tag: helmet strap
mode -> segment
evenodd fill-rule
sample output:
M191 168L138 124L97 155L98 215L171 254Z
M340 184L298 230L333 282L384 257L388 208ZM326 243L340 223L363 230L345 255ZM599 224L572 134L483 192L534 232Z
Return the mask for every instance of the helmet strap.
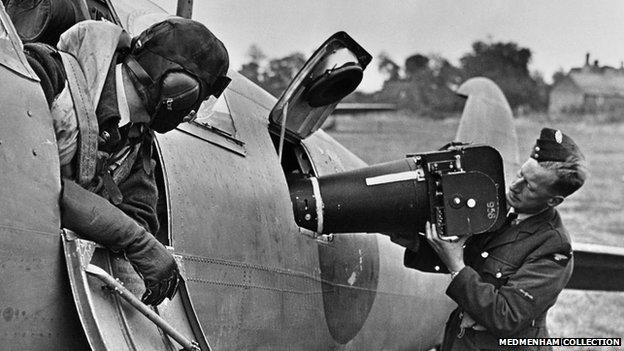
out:
M150 91L150 90L154 88L154 81L150 76L145 70L132 55L128 55L124 61L129 71L131 72L130 77L134 84L137 91L139 95L143 101L146 109L149 113L153 113L155 102Z

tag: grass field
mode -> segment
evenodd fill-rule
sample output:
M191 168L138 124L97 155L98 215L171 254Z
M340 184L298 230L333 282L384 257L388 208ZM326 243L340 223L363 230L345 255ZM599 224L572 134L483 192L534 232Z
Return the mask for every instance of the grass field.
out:
M568 198L559 208L565 224L574 241L624 247L624 124L599 124L587 122L552 122L536 116L529 118L520 118L515 121L519 139L520 155L528 155L542 127L547 126L560 129L573 138L584 152L589 162L591 176L582 189ZM425 118L417 118L395 113L385 113L350 117L339 117L330 133L333 137L370 164L400 159L409 153L435 150L454 138L458 123L457 117L436 121ZM592 292L573 290L565 290L549 314L548 321L552 337L624 337L624 293ZM613 277L613 279L624 279L624 277ZM603 347L596 350L609 350Z

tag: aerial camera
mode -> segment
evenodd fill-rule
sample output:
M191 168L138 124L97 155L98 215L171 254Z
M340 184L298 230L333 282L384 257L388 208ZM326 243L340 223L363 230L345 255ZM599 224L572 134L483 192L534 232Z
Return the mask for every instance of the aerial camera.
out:
M362 232L415 234L424 231L426 221L435 223L441 236L448 238L482 233L498 229L505 221L506 208L503 166L501 155L493 147L478 145L451 145L444 150L410 155L403 159L325 176L294 179L289 182L292 203L296 222L299 226L321 234Z

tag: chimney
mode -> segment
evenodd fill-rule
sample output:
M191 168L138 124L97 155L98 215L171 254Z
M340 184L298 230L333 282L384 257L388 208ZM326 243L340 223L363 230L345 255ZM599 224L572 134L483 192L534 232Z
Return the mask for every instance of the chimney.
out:
M588 51L586 54L585 66L589 66L590 53Z

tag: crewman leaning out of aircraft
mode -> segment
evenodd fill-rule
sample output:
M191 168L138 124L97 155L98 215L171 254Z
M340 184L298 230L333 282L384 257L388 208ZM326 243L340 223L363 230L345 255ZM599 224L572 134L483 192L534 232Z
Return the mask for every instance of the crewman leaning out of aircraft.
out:
M421 236L406 249L404 260L405 266L428 272L445 272L451 274L451 281L445 293L459 305L449 317L441 350L459 350L500 349L497 338L534 338L549 337L545 322L548 309L553 306L559 294L566 285L572 273L572 252L569 236L555 207L582 186L587 175L584 165L584 157L572 139L558 130L544 128L529 158L521 167L516 179L509 187L506 194L507 202L518 219L509 216L507 224L496 232L481 234L451 242L440 239L435 228L427 223L425 237Z
M173 256L153 235L158 232L159 226L156 210L158 195L154 172L153 132L166 133L185 120L192 118L202 102L211 95L219 96L229 81L225 75L229 64L227 51L222 43L204 25L192 20L174 17L153 25L133 39L120 27L104 21L86 21L78 23L62 34L56 49L46 44L26 44L25 49L29 62L38 75L51 109L58 146L63 180L61 200L62 226L115 251L122 251L143 279L146 289L143 300L147 304L158 305L167 297L172 298L176 290L179 272Z

